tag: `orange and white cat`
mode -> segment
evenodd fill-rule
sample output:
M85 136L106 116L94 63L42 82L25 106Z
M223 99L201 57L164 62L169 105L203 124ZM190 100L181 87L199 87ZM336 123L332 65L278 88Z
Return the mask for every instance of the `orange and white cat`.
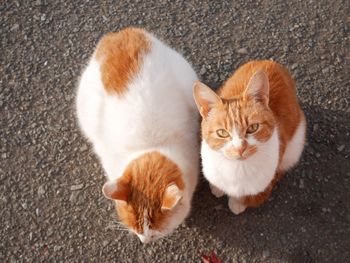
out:
M136 233L142 242L149 242L172 232L185 218L189 214L192 196L197 183L199 159L198 126L198 114L192 94L193 84L198 77L188 62L178 53L144 30L135 28L127 28L119 32L108 34L101 39L91 59L80 80L77 97L77 112L80 125L84 133L92 143L106 173L108 180L103 187L103 192L106 197L115 201L118 215L123 224Z
M300 157L304 146L306 126L306 120L297 100L294 81L286 69L276 62L270 61L252 61L240 67L216 93L204 84L197 82L194 87L194 96L202 118L202 141L201 152L203 171L204 175L210 183L212 193L218 197L227 194L229 198L228 204L231 211L236 214L243 212L246 208L258 206L268 198L274 186L284 172L296 164Z

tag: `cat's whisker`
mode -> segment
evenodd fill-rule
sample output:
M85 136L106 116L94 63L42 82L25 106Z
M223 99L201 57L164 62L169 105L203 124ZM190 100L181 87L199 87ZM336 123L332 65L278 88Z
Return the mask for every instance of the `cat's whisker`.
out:
M111 229L121 231L129 231L129 229L125 226L120 223L121 222L115 221L110 221L107 227L109 229Z
M107 225L106 229L119 231L124 232L122 231L128 232L129 230L128 229L124 229L113 227L108 227Z

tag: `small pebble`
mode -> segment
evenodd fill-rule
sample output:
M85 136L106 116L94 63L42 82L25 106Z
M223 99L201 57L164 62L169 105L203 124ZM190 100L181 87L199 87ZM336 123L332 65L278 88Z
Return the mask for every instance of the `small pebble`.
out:
M199 75L204 75L206 73L206 69L205 66L202 66L202 67L199 73L201 74Z
M69 200L70 202L75 203L77 200L77 198L80 192L76 191L75 191L71 193Z
M245 48L241 48L236 51L238 54L248 54L248 50Z
M54 232L53 228L51 227L50 226L47 230L46 234L48 235L46 236L51 236Z
M54 248L54 252L56 252L60 250L61 250L61 246L55 245Z
M14 24L11 28L10 30L12 31L16 31L19 27L19 24Z
M345 146L344 144L342 145L341 145L338 147L337 148L338 151L341 152L344 150Z
M84 185L85 184L80 184L76 185L73 185L70 187L71 191L74 191L83 189Z
M88 150L88 146L84 144L84 146L83 144L80 148L80 152L84 152L84 151Z
M39 196L44 196L45 194L45 189L43 185L39 186L39 187L37 192Z
M270 255L270 254L269 250L264 250L262 254L262 257L265 259L269 257Z

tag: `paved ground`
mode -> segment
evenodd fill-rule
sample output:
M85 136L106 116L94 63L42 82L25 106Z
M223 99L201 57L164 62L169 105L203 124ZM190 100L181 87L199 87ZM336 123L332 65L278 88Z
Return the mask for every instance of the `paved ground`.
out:
M8 1L0 2L0 34L1 38L0 63L0 126L1 130L0 157L0 262L199 262L199 254L213 250L226 262L348 262L350 255L350 182L350 105L349 25L350 1L274 1L266 0L225 3L218 1L162 1L156 2L136 0L108 1L98 5L96 1ZM251 59L273 58L288 67L296 78L300 98L308 119L308 143L300 165L286 175L275 191L270 201L260 208L235 216L228 211L226 198L216 199L210 194L207 183L202 179L195 196L192 214L185 223L168 239L149 245L142 245L135 237L114 228L112 204L103 198L101 189L104 179L102 170L90 147L78 131L74 110L75 87L81 71L101 35L109 31L118 30L129 25L139 25L152 31L182 53L194 66L204 82L216 88L241 64Z

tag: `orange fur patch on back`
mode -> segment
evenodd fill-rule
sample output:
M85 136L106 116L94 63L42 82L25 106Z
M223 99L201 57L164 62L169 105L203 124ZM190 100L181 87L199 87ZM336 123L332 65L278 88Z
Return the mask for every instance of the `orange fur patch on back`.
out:
M116 33L109 33L102 38L98 44L96 51L96 58L100 63L101 78L105 88L109 92L115 92L120 95L126 91L128 84L139 71L142 63L143 56L149 52L151 48L151 44L144 30L136 28L128 28Z
M148 224L151 229L159 229L163 228L171 211L161 211L162 204L171 202L173 200L165 200L164 195L166 190L169 185L174 184L181 190L183 190L185 186L182 177L182 173L176 164L165 156L158 152L154 151L143 155L134 160L129 164L120 180L128 183L130 192L128 196L127 202L122 203L117 205L117 211L122 222L139 233L143 233L144 221L145 215L147 218Z

